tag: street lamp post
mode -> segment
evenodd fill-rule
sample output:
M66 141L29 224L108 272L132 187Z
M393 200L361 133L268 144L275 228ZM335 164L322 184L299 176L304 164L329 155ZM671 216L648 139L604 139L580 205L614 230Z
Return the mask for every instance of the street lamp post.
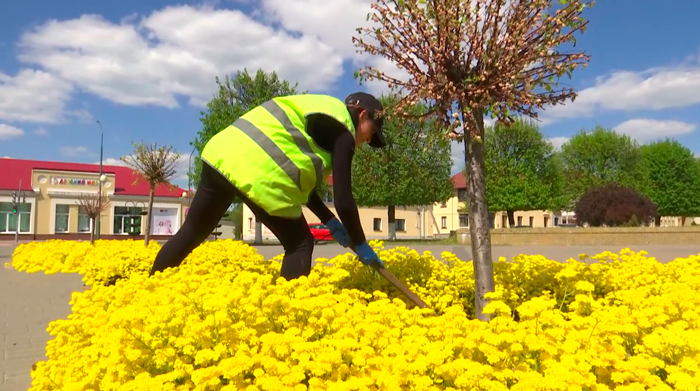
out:
M191 206L191 191L192 183L191 176L192 170L191 166L192 160L192 156L196 148L196 146L194 146L189 157L188 172L188 207Z
M98 120L96 121L99 126L101 130L100 155L99 175L98 194L100 207L102 202L102 194L103 174L103 138L104 132L100 121ZM102 212L100 208L100 212L97 216L96 226L97 238L98 239L100 238L101 222L101 216Z

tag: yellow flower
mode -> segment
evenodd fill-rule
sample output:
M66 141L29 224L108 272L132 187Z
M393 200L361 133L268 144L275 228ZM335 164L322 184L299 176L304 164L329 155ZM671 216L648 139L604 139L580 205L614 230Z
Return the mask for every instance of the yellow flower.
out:
M562 263L537 255L518 255L508 262L494 262L495 291L485 295L490 301L483 312L497 316L487 322L475 320L473 264L444 251L439 257L402 247L386 250L382 241L370 241L389 269L432 307L419 310L389 283L346 253L318 264L309 276L286 282L279 274L281 257L266 260L252 247L230 239L207 242L195 249L180 266L148 278L148 272L160 247L154 242L97 240L95 244L55 240L22 244L13 253L12 267L24 272L81 273L91 289L71 295L72 316L51 322L47 329L53 337L46 345L47 358L32 370L32 390L349 390L372 389L397 390L492 390L567 389L610 390L663 389L690 390L700 389L700 296L700 256L696 255L663 264L641 252L602 253L590 257L592 264L572 259Z

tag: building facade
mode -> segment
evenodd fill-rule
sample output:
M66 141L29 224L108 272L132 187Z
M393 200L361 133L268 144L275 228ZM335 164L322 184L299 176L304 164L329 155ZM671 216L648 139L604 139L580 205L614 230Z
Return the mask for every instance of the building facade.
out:
M452 233L459 229L469 228L467 205L467 189L466 178L463 173L458 173L451 178L454 188L453 196L445 202L432 205L432 214L436 219L433 225L434 235L440 235L437 231ZM566 212L559 212L538 210L536 211L518 211L514 212L514 220L515 226L525 226L538 228L549 227L554 227L572 220L573 216ZM509 228L508 217L506 212L500 211L498 212L491 212L489 216L489 224L491 229Z
M403 207L396 207L396 239L444 238L454 234L459 228L469 228L468 215L466 208L467 195L466 178L460 172L451 178L454 188L453 196L445 202L425 206ZM389 234L388 213L387 207L359 207L358 211L363 229L368 239L387 239ZM567 220L567 214L548 211L516 211L514 215L516 226L547 227L558 226ZM243 212L243 240L250 241L254 240L256 221L254 214L244 205ZM504 211L490 214L489 220L491 229L496 229L509 227L507 215ZM319 223L318 219L308 208L303 207L303 213L308 223ZM274 234L263 225L263 241L276 241ZM328 208L337 216L332 197L325 200Z
M431 217L431 207L396 207L395 214L395 229L397 238L404 239L412 239L433 237ZM388 212L386 207L377 208L361 207L359 211L360 220L367 239L386 239L389 235ZM242 232L244 241L251 241L255 240L256 218L250 209L244 206L243 211L243 228ZM320 223L319 219L308 208L302 207L303 213L306 220L309 224ZM262 235L263 241L276 241L276 237L268 228L263 225ZM337 216L335 208L332 201L326 201L327 207ZM445 235L450 234L445 230Z
M65 239L88 239L92 228L92 222L80 207L78 201L81 195L98 193L100 178L99 165L1 158L0 164L0 240L13 240L16 231L20 240ZM146 217L140 214L147 210L150 187L135 171L125 166L103 166L102 192L111 200L111 207L100 216L100 237L104 239L130 238L125 227L133 220L140 227L143 234L146 229ZM151 233L155 239L172 237L181 226L187 211L188 200L186 191L178 187L159 185L155 191ZM18 214L13 213L12 193L19 197Z

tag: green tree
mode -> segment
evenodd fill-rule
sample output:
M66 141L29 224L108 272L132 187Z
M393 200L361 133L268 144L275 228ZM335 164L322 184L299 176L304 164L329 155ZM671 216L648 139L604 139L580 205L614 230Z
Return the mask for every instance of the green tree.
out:
M597 126L591 131L582 130L562 146L561 157L563 176L566 180L565 193L566 208L572 208L578 199L590 188L614 183L640 191L643 185L640 179L640 152L638 144L627 135L619 134L612 130Z
M450 178L451 160L449 140L440 134L436 122L408 121L399 122L391 117L384 119L384 131L387 141L387 147L377 150L365 145L358 149L353 160L353 194L358 205L371 207L382 206L388 207L389 235L390 240L396 239L395 224L395 211L397 206L402 207L428 205L449 199L453 195L454 191ZM378 97L385 107L393 106L400 98L395 95ZM426 107L420 104L411 108L416 115L425 111Z
M189 143L198 151L192 172L189 173L192 183L197 186L201 173L201 154L208 141L215 135L230 125L241 116L250 110L274 97L299 94L298 89L298 83L291 85L289 81L280 79L275 71L268 73L259 68L253 78L246 69L237 72L232 79L227 74L223 82L217 77L218 93L208 102L206 111L202 111L200 119L203 128L198 131L196 138ZM256 227L256 243L260 243L262 230L261 223L257 222ZM234 213L233 217L242 219L242 213ZM236 226L242 226L242 221L233 221ZM237 204L240 200L232 201Z
M660 222L660 216L681 216L685 225L685 217L700 215L700 167L692 152L678 141L667 139L645 145L640 147L641 161L641 169L643 173L643 191L657 206L659 214L657 218L657 226Z
M486 193L490 211L507 211L510 227L515 226L514 212L521 210L559 210L562 190L561 173L555 157L553 146L544 138L535 121L527 119L519 119L509 126L499 122L486 130L485 147L486 171Z

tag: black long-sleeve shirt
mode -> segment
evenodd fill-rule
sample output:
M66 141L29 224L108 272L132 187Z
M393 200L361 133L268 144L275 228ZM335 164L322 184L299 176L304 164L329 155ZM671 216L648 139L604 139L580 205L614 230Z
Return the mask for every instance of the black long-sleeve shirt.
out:
M334 202L338 216L347 230L352 242L357 246L366 240L360 221L356 203L352 194L351 175L352 160L354 155L355 139L345 126L332 117L320 113L308 116L306 127L309 134L319 147L331 153L332 163ZM335 216L326 206L315 190L310 196L306 206L325 224ZM353 116L353 121L358 121Z

